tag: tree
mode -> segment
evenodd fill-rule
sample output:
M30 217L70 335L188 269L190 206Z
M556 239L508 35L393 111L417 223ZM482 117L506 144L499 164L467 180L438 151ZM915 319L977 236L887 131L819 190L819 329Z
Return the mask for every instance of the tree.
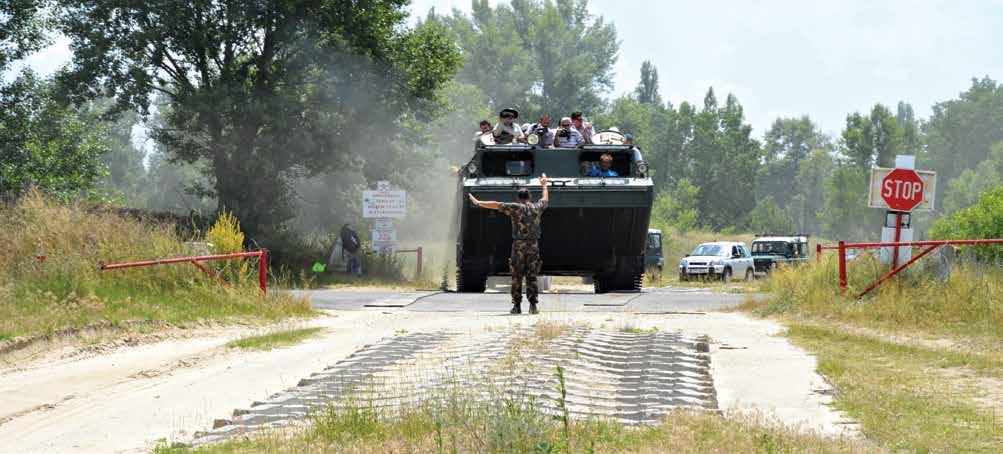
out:
M764 164L761 170L757 187L758 198L772 197L780 207L786 208L791 200L798 192L792 190L791 186L803 162L814 150L830 148L829 138L823 134L807 115L799 118L777 118L764 136L763 152L764 156Z
M835 163L829 151L824 149L815 149L801 164L794 179L794 195L788 204L787 209L796 225L797 232L821 234L821 226L819 216L825 206L826 188L826 183L834 171Z
M955 179L966 169L972 169L987 159L992 146L1003 140L1003 127L999 127L1003 121L1003 86L986 77L981 79L973 79L970 87L957 98L933 105L933 115L921 126L926 140L928 168L938 172L938 180L947 181ZM942 200L948 185L938 185L936 198Z
M460 61L454 45L438 24L427 23L410 30L402 27L407 15L404 0L315 0L302 2L266 1L253 3L204 0L185 2L154 0L145 2L60 0L59 29L73 40L73 65L62 78L70 98L78 102L99 95L117 98L119 111L136 110L146 115L153 93L163 96L171 108L155 135L172 156L189 163L205 162L219 210L229 210L239 217L251 239L277 238L291 215L291 180L300 175L316 175L333 168L357 170L368 177L386 177L390 168L407 158L392 142L404 136L417 141L425 131L414 127L437 113L441 85L451 78Z
M459 82L475 85L488 95L489 106L496 111L500 108L513 106L521 109L526 118L534 118L542 113L549 113L558 117L576 111L598 113L604 105L599 94L611 88L613 71L620 45L614 25L605 23L604 18L590 16L587 0L513 0L510 5L501 3L492 8L486 0L474 0L470 17L455 9L451 17L437 18L447 25L461 48L465 61L458 77Z
M659 92L658 79L658 73L657 68L649 61L647 60L642 63L640 81L635 91L635 95L639 103L662 105L662 100Z
M901 153L903 145L903 130L899 127L896 117L892 115L888 108L880 104L876 104L872 109L870 115L865 117L859 113L853 113L847 117L846 126L842 134L842 143L844 154L859 168L865 170L874 165L881 167L893 167L896 154Z
M948 188L945 192L941 208L942 213L950 214L975 204L983 193L998 186L1003 185L1003 141L993 146L989 157L973 169L966 169L958 177L948 181Z
M0 76L7 72L12 63L23 58L40 49L48 42L46 35L50 24L49 18L45 13L46 0L6 0L0 4Z
M106 131L101 126L74 110L57 102L52 94L52 82L38 80L31 72L24 72L10 84L0 89L0 199L13 199L34 187L61 198L66 199L89 192L106 173L100 157L108 150Z
M915 117L913 107L908 103L901 101L897 105L896 121L902 132L902 143L901 147L903 154L911 154L919 157L923 155L923 138L921 134L919 122Z
M793 233L794 227L794 223L790 218L787 212L779 207L771 197L768 196L758 200L756 206L749 214L748 226L756 233L769 234L786 234Z
M1003 186L999 186L982 194L975 205L960 210L935 222L931 231L931 236L935 239L972 239L999 238L1003 237ZM984 259L999 259L1000 245L987 246L977 247L978 255Z
M872 233L878 231L879 222L875 221L875 211L867 207L867 192L866 188L868 175L866 170L860 168L856 163L844 162L838 162L832 175L825 184L826 193L823 211L821 215L824 234L830 238L839 239L865 239L875 237Z

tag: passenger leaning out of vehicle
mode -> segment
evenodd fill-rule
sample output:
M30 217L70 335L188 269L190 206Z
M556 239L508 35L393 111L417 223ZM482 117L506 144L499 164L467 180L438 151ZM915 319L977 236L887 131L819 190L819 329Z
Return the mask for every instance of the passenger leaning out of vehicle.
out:
M550 148L554 146L554 138L555 134L554 130L550 128L551 116L548 114L543 114L537 123L532 124L526 134L537 134L540 139L536 147L539 148Z
M554 135L554 146L558 148L573 148L577 147L585 142L579 131L573 127L571 118L567 117L563 117L557 130Z
M476 142L480 141L482 136L486 134L490 134L492 132L492 128L491 123L487 120L482 120L479 124L480 129L475 135L473 140Z
M575 128L584 139L585 143L592 144L592 137L596 134L593 125L585 119L582 112L575 112L571 114L571 119Z
M501 111L499 115L499 121L493 130L493 135L496 143L501 145L510 144L516 140L520 141L524 140L525 136L520 125L514 122L518 117L518 113L515 109L506 108Z
M620 175L617 172L611 168L613 158L610 153L604 153L600 158L598 167L592 167L587 176L592 177L616 177Z

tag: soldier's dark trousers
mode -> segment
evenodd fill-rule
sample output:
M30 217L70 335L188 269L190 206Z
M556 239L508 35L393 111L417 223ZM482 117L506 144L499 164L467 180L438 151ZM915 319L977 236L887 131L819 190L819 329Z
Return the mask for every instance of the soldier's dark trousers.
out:
M522 298L522 280L526 279L526 294L530 303L535 305L538 301L537 275L542 264L537 241L533 240L513 240L512 252L510 260L510 269L512 278L511 285L511 291L512 301L515 306L521 304Z

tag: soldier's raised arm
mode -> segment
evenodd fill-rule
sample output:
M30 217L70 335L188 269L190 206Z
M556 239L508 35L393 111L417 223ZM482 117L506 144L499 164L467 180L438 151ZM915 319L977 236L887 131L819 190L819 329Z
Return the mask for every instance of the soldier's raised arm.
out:
M542 194L541 201L549 204L549 196L548 181L547 177L544 172L541 176L540 181L542 188Z

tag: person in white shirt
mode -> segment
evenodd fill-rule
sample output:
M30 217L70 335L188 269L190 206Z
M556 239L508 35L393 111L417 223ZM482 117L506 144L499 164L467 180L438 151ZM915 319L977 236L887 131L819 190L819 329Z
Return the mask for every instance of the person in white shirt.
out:
M554 146L558 148L574 148L586 142L580 133L573 125L571 118L567 117L562 117L559 127L554 136Z
M592 142L592 138L595 134L595 130L592 124L585 119L581 111L571 113L571 119L573 124L587 144Z
M516 140L520 141L524 140L525 136L520 125L513 123L518 117L518 113L515 109L506 108L501 111L499 115L499 121L494 128L493 132L495 143L500 145L509 144Z

